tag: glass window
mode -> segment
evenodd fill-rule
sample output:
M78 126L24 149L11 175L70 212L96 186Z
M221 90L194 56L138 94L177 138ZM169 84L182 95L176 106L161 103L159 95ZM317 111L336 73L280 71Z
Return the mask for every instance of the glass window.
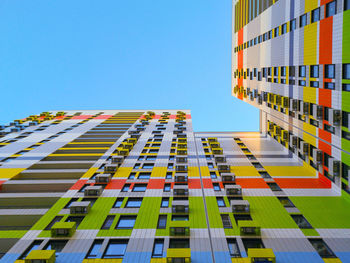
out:
M239 222L237 221L248 220L252 220L251 216L248 214L233 214L234 218L237 224Z
M290 31L292 31L296 29L296 19L294 19L290 21Z
M150 173L143 173L141 172L138 177L138 179L150 179Z
M135 192L145 192L147 188L147 185L145 184L135 184L132 191Z
M150 148L149 153L158 153L159 151L159 149L151 149Z
M169 184L165 184L164 187L163 191L166 192L170 192L171 188L171 185Z
M33 250L37 250L39 247L42 241L41 240L37 240L33 242L25 251L21 256L19 259L25 259L29 253Z
M190 244L189 239L185 239L171 238L169 242L169 248L189 248L190 246Z
M316 8L318 9L312 10L312 14L311 17L312 23L316 22L320 20L320 8Z
M295 66L289 66L289 75L290 77L294 77L295 75Z
M133 168L134 169L139 169L140 167L140 163L136 163Z
M67 242L67 240L50 240L47 245L46 245L44 249L47 250L55 250L56 257L58 257L60 253L63 249L65 246Z
M335 65L331 64L332 65L325 65L325 78L331 78L331 79L335 78Z
M306 66L299 66L299 77L306 77Z
M329 82L324 82L324 88L327 89L334 90L335 88L335 83Z
M147 155L146 160L150 160L151 161L156 160L156 156L148 156Z
M67 222L76 222L76 228L78 228L78 227L83 220L85 218L82 216L69 216L66 221Z
M300 26L298 27L304 27L307 23L307 14L303 14L305 15L300 16Z
M278 186L279 185L273 182L268 182L270 183L267 183L271 190L274 191L281 191L281 188Z
M164 243L164 239L155 239L153 248L152 253L152 257L160 258L163 257L163 251Z
M45 229L46 230L51 230L52 226L57 222L58 222L64 217L62 216L56 216L48 225Z
M279 200L284 207L295 207L294 205L288 197L278 197Z
M121 191L123 192L127 192L129 190L130 186L130 184L125 184Z
M271 39L272 37L272 31L271 29L268 33L268 39ZM256 77L256 74L255 75Z
M242 238L242 241L245 248L247 251L250 248L265 248L265 247L261 239L259 238Z
M145 169L153 169L154 165L153 163L146 163L144 164L143 164L142 168Z
M342 84L342 90L345 91L350 92L350 84Z
M109 215L105 220L101 228L102 229L110 229L111 226L114 220L115 216Z
M169 198L162 198L161 205L162 209L163 208L169 207Z
M314 66L310 66L310 77L314 78L318 78L319 76L319 69L318 65L312 65Z
M350 8L350 0L345 0L344 5L344 11L349 10Z
M123 198L117 198L116 202L115 202L113 207L116 208L120 208L123 202Z
M232 226L230 218L228 214L221 214L222 224L223 222L223 227L227 229L228 228L232 228Z
M172 172L167 172L166 177L166 179L172 179Z
M286 67L282 66L284 67L281 67L281 76L285 77L286 75Z
M104 240L95 240L88 253L86 257L88 259L90 259L97 258L98 254L100 251L103 241Z
M136 216L122 215L122 217L121 215L117 224L116 229L132 229L134 226L136 220Z
M157 229L165 229L166 227L167 219L167 215L159 215L157 227Z
M224 200L224 198L222 197L217 197L217 203L219 207L226 207Z
M286 23L282 25L282 34L285 34L287 31L287 24Z
M350 79L350 64L343 64L343 79Z
M291 216L295 222L299 227L299 228L304 229L308 229L312 228L311 224L307 221L303 215L291 215Z
M128 179L133 180L135 178L136 174L137 173L134 172L130 173L129 177L128 178Z
M172 221L189 221L189 216L187 215L172 215Z
M78 200L78 198L72 198L66 205L64 208L69 208L73 202L79 201Z
M328 246L322 239L312 239L310 238L309 240L312 245L318 253L322 258L336 258L336 256L333 252Z
M237 243L236 239L227 239L228 246L230 253L231 257L241 257L240 251Z
M140 207L142 202L142 198L128 198L128 200L125 207L128 208L138 208Z
M120 258L124 256L127 247L128 241L126 240L111 240L108 245L106 250L103 256L103 258Z
M210 172L210 176L212 179L216 179L217 177L216 173L214 172Z
M328 17L332 16L336 14L336 1L333 1L329 3L326 6L326 17Z
M279 27L276 27L274 30L274 35L275 37L279 36Z
M214 191L221 191L220 185L218 183L214 183L213 186Z

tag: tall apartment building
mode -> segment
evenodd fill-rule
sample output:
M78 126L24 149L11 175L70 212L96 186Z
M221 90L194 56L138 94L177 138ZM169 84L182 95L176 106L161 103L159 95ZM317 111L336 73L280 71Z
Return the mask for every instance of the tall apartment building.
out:
M232 95L260 109L261 115L261 132L273 138L303 160L305 166L311 167L315 176L331 181L333 189L340 194L350 194L349 178L350 170L350 50L350 0L289 0L281 1L241 0L234 3Z
M148 111L102 110L98 111L53 111L15 121L6 126L1 126L0 151L0 244L1 262L31 263L74 262L94 263L101 262L201 263L244 262L350 262L350 198L345 195L341 196L329 179L316 173L312 168L273 138L262 133L243 133L193 132L190 110L158 110Z

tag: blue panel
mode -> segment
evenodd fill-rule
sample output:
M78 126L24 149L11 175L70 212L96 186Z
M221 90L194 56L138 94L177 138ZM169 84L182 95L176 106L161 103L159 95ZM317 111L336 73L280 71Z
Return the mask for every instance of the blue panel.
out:
M20 254L5 254L0 261L0 263L11 263L15 262L18 258L19 256L20 258Z
M350 263L350 252L335 252L335 253L342 262L343 263Z
M127 263L144 262L150 262L151 258L151 252L127 252L124 257L123 262L123 263Z
M274 253L276 257L276 262L281 263L297 263L295 262L302 263L324 263L324 262L320 256L315 252L274 252Z
M55 262L58 263L65 263L82 262L84 260L86 253L60 253L58 257L57 257Z
M218 262L226 263L230 263L232 262L231 257L228 251L227 252L221 251L217 251L215 252L214 253L215 261Z
M191 251L191 263L212 263L212 256L211 252L195 251Z

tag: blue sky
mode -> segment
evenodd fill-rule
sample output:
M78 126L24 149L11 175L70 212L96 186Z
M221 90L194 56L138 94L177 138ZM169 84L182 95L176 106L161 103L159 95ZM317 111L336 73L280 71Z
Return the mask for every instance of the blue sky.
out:
M51 1L43 0L0 0L0 34L3 38L0 42L0 85L2 100L0 111L0 124L49 110L80 109L192 109L194 131L258 131L258 112L255 108L232 97L230 93L231 47L231 0L178 0L174 1L160 0L137 0L131 1L109 0L92 1L88 0Z

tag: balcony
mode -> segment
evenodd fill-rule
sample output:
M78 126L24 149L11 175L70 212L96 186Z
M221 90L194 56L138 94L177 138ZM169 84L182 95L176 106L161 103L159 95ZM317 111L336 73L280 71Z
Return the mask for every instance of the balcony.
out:
M234 195L232 196L241 196L242 194L242 189L240 185L225 185L225 189L226 195L230 196Z
M53 250L32 250L27 256L24 261L26 263L54 263L56 259L55 252L57 251Z
M70 214L86 214L90 211L91 207L91 203L88 201L82 201L80 202L73 202L70 207Z
M187 200L175 200L173 201L172 202L172 213L188 213L189 211L189 201Z
M174 185L173 190L173 194L176 196L188 196L188 186L186 185Z
M76 222L57 222L52 226L51 231L51 236L54 237L70 237L75 233L76 229Z
M233 173L221 173L221 176L222 182L233 183L235 182L235 174Z
M166 263L190 263L191 261L191 249L189 248L170 248L167 250Z
M230 205L232 208L232 212L235 213L249 213L250 211L250 206L249 201L245 200L232 200L230 201Z
M261 234L261 229L259 225L256 222L247 220L240 220L238 222L237 221L240 232L240 235L243 236L247 236L245 235L252 236L260 236Z
M250 260L250 262L259 262L274 263L276 262L276 258L272 249L268 248L248 248L247 255L248 253L248 257Z
M171 221L170 224L169 231L169 235L172 236L189 236L190 234L190 225L189 221Z

